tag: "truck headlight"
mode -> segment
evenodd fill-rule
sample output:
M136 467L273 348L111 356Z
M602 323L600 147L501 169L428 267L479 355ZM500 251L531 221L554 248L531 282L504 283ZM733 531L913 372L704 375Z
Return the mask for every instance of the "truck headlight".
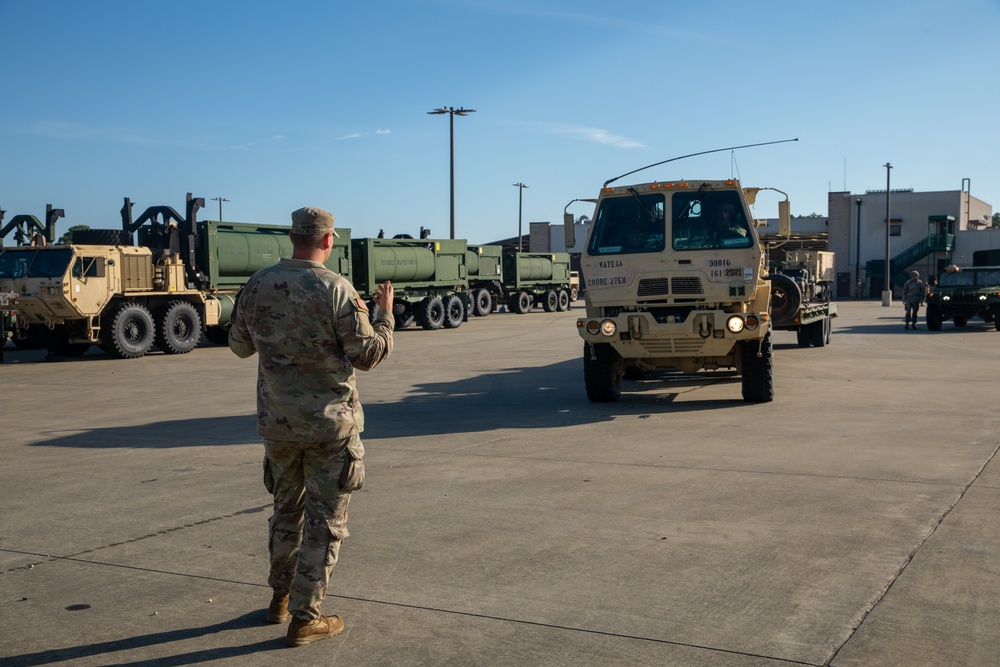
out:
M754 315L749 315L745 321L746 328L751 331L755 330L759 327L759 322L758 318Z
M942 297L943 302L944 301L950 301L950 296L945 295L945 296Z
M586 329L589 335L597 335L599 331L599 323L596 321L588 321L586 327Z
M727 328L731 333L736 334L740 333L744 329L745 325L744 321L742 317L736 316L731 316L726 323Z
M988 298L987 297L986 295L980 295L979 298L979 300L984 301Z
M613 336L616 332L617 328L615 322L609 319L601 322L600 325L600 331L603 335L608 336Z

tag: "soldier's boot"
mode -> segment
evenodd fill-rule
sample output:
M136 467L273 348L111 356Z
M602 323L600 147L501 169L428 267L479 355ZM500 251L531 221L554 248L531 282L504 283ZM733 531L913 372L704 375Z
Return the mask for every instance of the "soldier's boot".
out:
M293 617L287 632L285 644L289 646L297 647L338 635L344 628L344 623L341 617L334 615L332 616L321 616L311 621Z
M275 592L269 605L267 612L267 622L277 624L285 623L289 619L288 606L289 594L280 594Z

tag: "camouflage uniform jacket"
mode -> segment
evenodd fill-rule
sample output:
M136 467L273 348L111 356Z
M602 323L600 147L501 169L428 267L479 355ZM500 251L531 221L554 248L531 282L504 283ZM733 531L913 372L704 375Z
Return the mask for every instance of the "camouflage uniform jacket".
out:
M234 310L229 338L230 349L242 359L258 353L257 411L259 435L267 439L318 442L340 439L364 431L364 417L356 386L355 368L368 371L390 355L393 345L393 315L380 311L373 323L367 307L348 280L317 262L287 258L254 274L241 292Z
M924 301L926 293L926 288L924 282L919 279L909 278L904 284L902 290L902 301L905 303L915 303L919 304Z

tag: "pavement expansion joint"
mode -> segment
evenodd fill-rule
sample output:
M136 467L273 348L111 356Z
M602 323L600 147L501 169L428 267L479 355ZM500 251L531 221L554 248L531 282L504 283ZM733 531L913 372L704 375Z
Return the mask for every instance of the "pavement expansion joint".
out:
M200 526L246 514L256 513L267 510L272 505L268 504L262 506L245 509L227 514L164 529L144 535L95 547L67 555L54 555L0 548L4 552L43 557L49 560L77 560L82 556L92 554L103 550L134 543L194 527ZM24 564L4 570L0 574L32 568L48 561L41 561L34 563Z

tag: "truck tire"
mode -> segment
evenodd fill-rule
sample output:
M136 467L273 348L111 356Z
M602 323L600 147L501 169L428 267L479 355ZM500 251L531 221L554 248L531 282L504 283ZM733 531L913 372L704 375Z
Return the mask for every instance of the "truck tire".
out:
M583 357L584 382L588 399L592 402L616 402L620 400L622 379L624 370L622 357L607 343L599 343L593 344L585 343Z
M811 345L810 329L806 326L799 326L796 331L798 347L807 348Z
M443 325L445 314L445 309L441 297L427 297L417 304L415 315L417 321L424 330L433 330L440 329Z
M465 318L465 306L461 297L453 294L444 299L444 305L445 313L443 321L444 328L453 329L457 328L461 325Z
M114 307L102 331L102 348L108 353L117 358L139 358L148 353L154 343L155 335L155 326L151 312L141 304L126 302Z
M394 327L395 330L405 329L413 324L415 320L414 307L407 302L400 300L396 300L393 305Z
M826 326L827 318L825 318L808 325L809 331L810 342L813 347L824 347L826 344Z
M132 234L120 229L90 229L75 231L72 236L72 243L82 245L100 245L129 246L133 245L133 239Z
M91 347L91 343L69 343L69 334L66 324L58 325L51 330L45 329L45 345L50 357L76 357L81 356L87 352Z
M957 316L953 316L953 322L956 327L965 327L968 322L968 318L965 316L961 316L955 315Z
M828 346L832 340L832 317L828 317L824 319L825 341Z
M571 302L575 302L578 298L579 294L579 292L578 288L574 287L570 290L570 294L569 294Z
M201 336L201 318L193 305L187 302L178 300L167 303L158 310L156 318L155 343L160 350L167 354L184 354L189 352L197 346Z
M557 311L564 312L568 310L570 302L569 293L565 290L559 290L557 294L558 296L558 300Z
M217 345L228 345L228 328L221 326L210 326L206 328L205 337L210 343Z
M32 350L45 348L47 328L44 324L30 324L26 332L25 337L19 338L15 335L12 339L13 343L18 349L25 350Z
M925 313L925 320L929 331L941 331L942 325L943 317L937 304L928 304Z
M995 330L1000 331L1000 306L996 306L993 310Z
M554 312L557 310L559 302L557 292L553 290L547 290L543 295L543 300L542 302L545 312Z
M471 314L475 316L482 317L489 315L492 310L492 299L489 291L485 288L479 288L472 293L471 308Z
M800 289L793 279L782 274L773 274L766 277L771 283L771 301L772 319L779 322L793 316L802 304L802 297Z
M533 307L533 299L531 295L523 291L518 291L511 295L508 304L510 311L519 314L527 314Z
M773 352L770 332L760 341L741 341L742 381L742 395L745 402L762 403L772 401L774 396L773 379Z

